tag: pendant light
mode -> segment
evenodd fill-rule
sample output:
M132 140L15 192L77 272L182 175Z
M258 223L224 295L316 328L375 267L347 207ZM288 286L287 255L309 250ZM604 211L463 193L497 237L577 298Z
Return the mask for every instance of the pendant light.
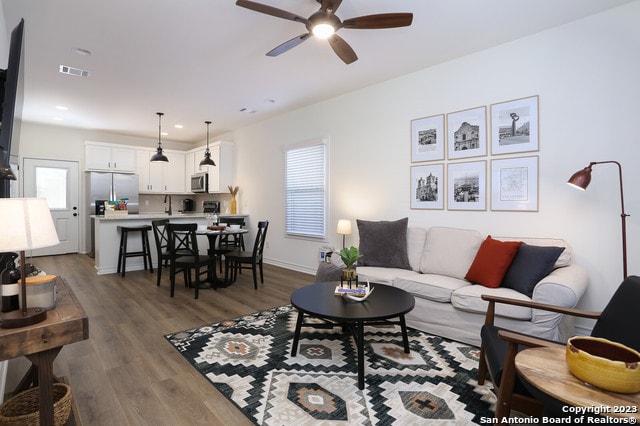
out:
M209 165L212 166L216 166L215 162L211 159L211 154L209 148L209 125L212 123L209 121L204 121L207 126L207 143L204 158L199 164L201 166Z
M169 161L167 157L163 154L163 151L161 143L161 119L164 114L161 112L157 112L158 117L159 121L159 131L157 151L150 159L151 162L167 162Z

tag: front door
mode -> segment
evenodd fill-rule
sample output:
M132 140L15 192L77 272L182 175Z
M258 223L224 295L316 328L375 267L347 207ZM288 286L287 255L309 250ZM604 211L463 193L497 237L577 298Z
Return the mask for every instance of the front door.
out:
M32 250L31 256L39 256L72 253L77 253L79 249L79 212L78 208L79 202L79 166L77 161L48 160L31 158L24 158L23 177L23 189L24 197L34 197L47 199L60 242L58 245L40 249Z

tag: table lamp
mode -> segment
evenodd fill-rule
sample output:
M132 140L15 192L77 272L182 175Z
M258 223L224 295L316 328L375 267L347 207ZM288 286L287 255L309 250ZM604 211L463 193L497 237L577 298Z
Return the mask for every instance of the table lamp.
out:
M337 228L336 230L337 234L341 234L343 237L343 248L345 248L345 241L346 235L350 235L352 234L352 230L351 221L349 220L342 219L338 221Z
M590 162L588 166L583 169L578 171L571 176L567 183L572 187L585 191L591 180L592 165L605 164L609 163L617 165L619 172L619 182L621 206L622 232L622 243L623 265L623 277L626 279L628 275L627 272L627 255L626 232L626 217L630 215L625 213L623 188L622 167L620 163L616 161L603 161L599 162Z
M18 328L38 323L45 320L47 316L46 308L39 307L28 307L26 293L25 250L29 250L52 246L59 243L58 237L48 205L47 200L43 198L0 198L0 227L2 234L0 241L0 252L19 251L21 280L20 286L21 306L19 310L3 313L1 317L1 328Z

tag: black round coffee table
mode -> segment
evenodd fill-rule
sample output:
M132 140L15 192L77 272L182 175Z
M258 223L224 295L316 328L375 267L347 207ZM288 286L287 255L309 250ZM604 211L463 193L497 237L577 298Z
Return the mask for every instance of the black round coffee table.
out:
M400 324L405 354L410 352L404 315L414 309L415 301L413 296L401 289L381 284L370 284L376 290L365 300L361 302L354 302L340 296L334 295L334 291L339 282L327 282L314 284L295 290L291 297L291 303L298 310L298 314L291 353L292 357L296 356L301 326L316 327L341 326L351 330L356 342L358 359L358 385L359 389L364 389L364 325L393 324ZM303 322L304 314L325 320L325 324ZM390 320L398 317L397 321Z

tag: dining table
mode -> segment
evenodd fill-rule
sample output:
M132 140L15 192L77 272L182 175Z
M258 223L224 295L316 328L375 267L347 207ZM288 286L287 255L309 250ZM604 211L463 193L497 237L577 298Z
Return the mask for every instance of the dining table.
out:
M239 235L248 233L249 231L244 228L236 228L226 227L223 229L210 229L207 227L199 226L196 232L199 235L205 235L208 240L209 250L214 250L218 243L218 237L226 235ZM206 281L210 284L212 288L222 288L227 287L234 282L217 276L216 267L212 268L209 268Z

